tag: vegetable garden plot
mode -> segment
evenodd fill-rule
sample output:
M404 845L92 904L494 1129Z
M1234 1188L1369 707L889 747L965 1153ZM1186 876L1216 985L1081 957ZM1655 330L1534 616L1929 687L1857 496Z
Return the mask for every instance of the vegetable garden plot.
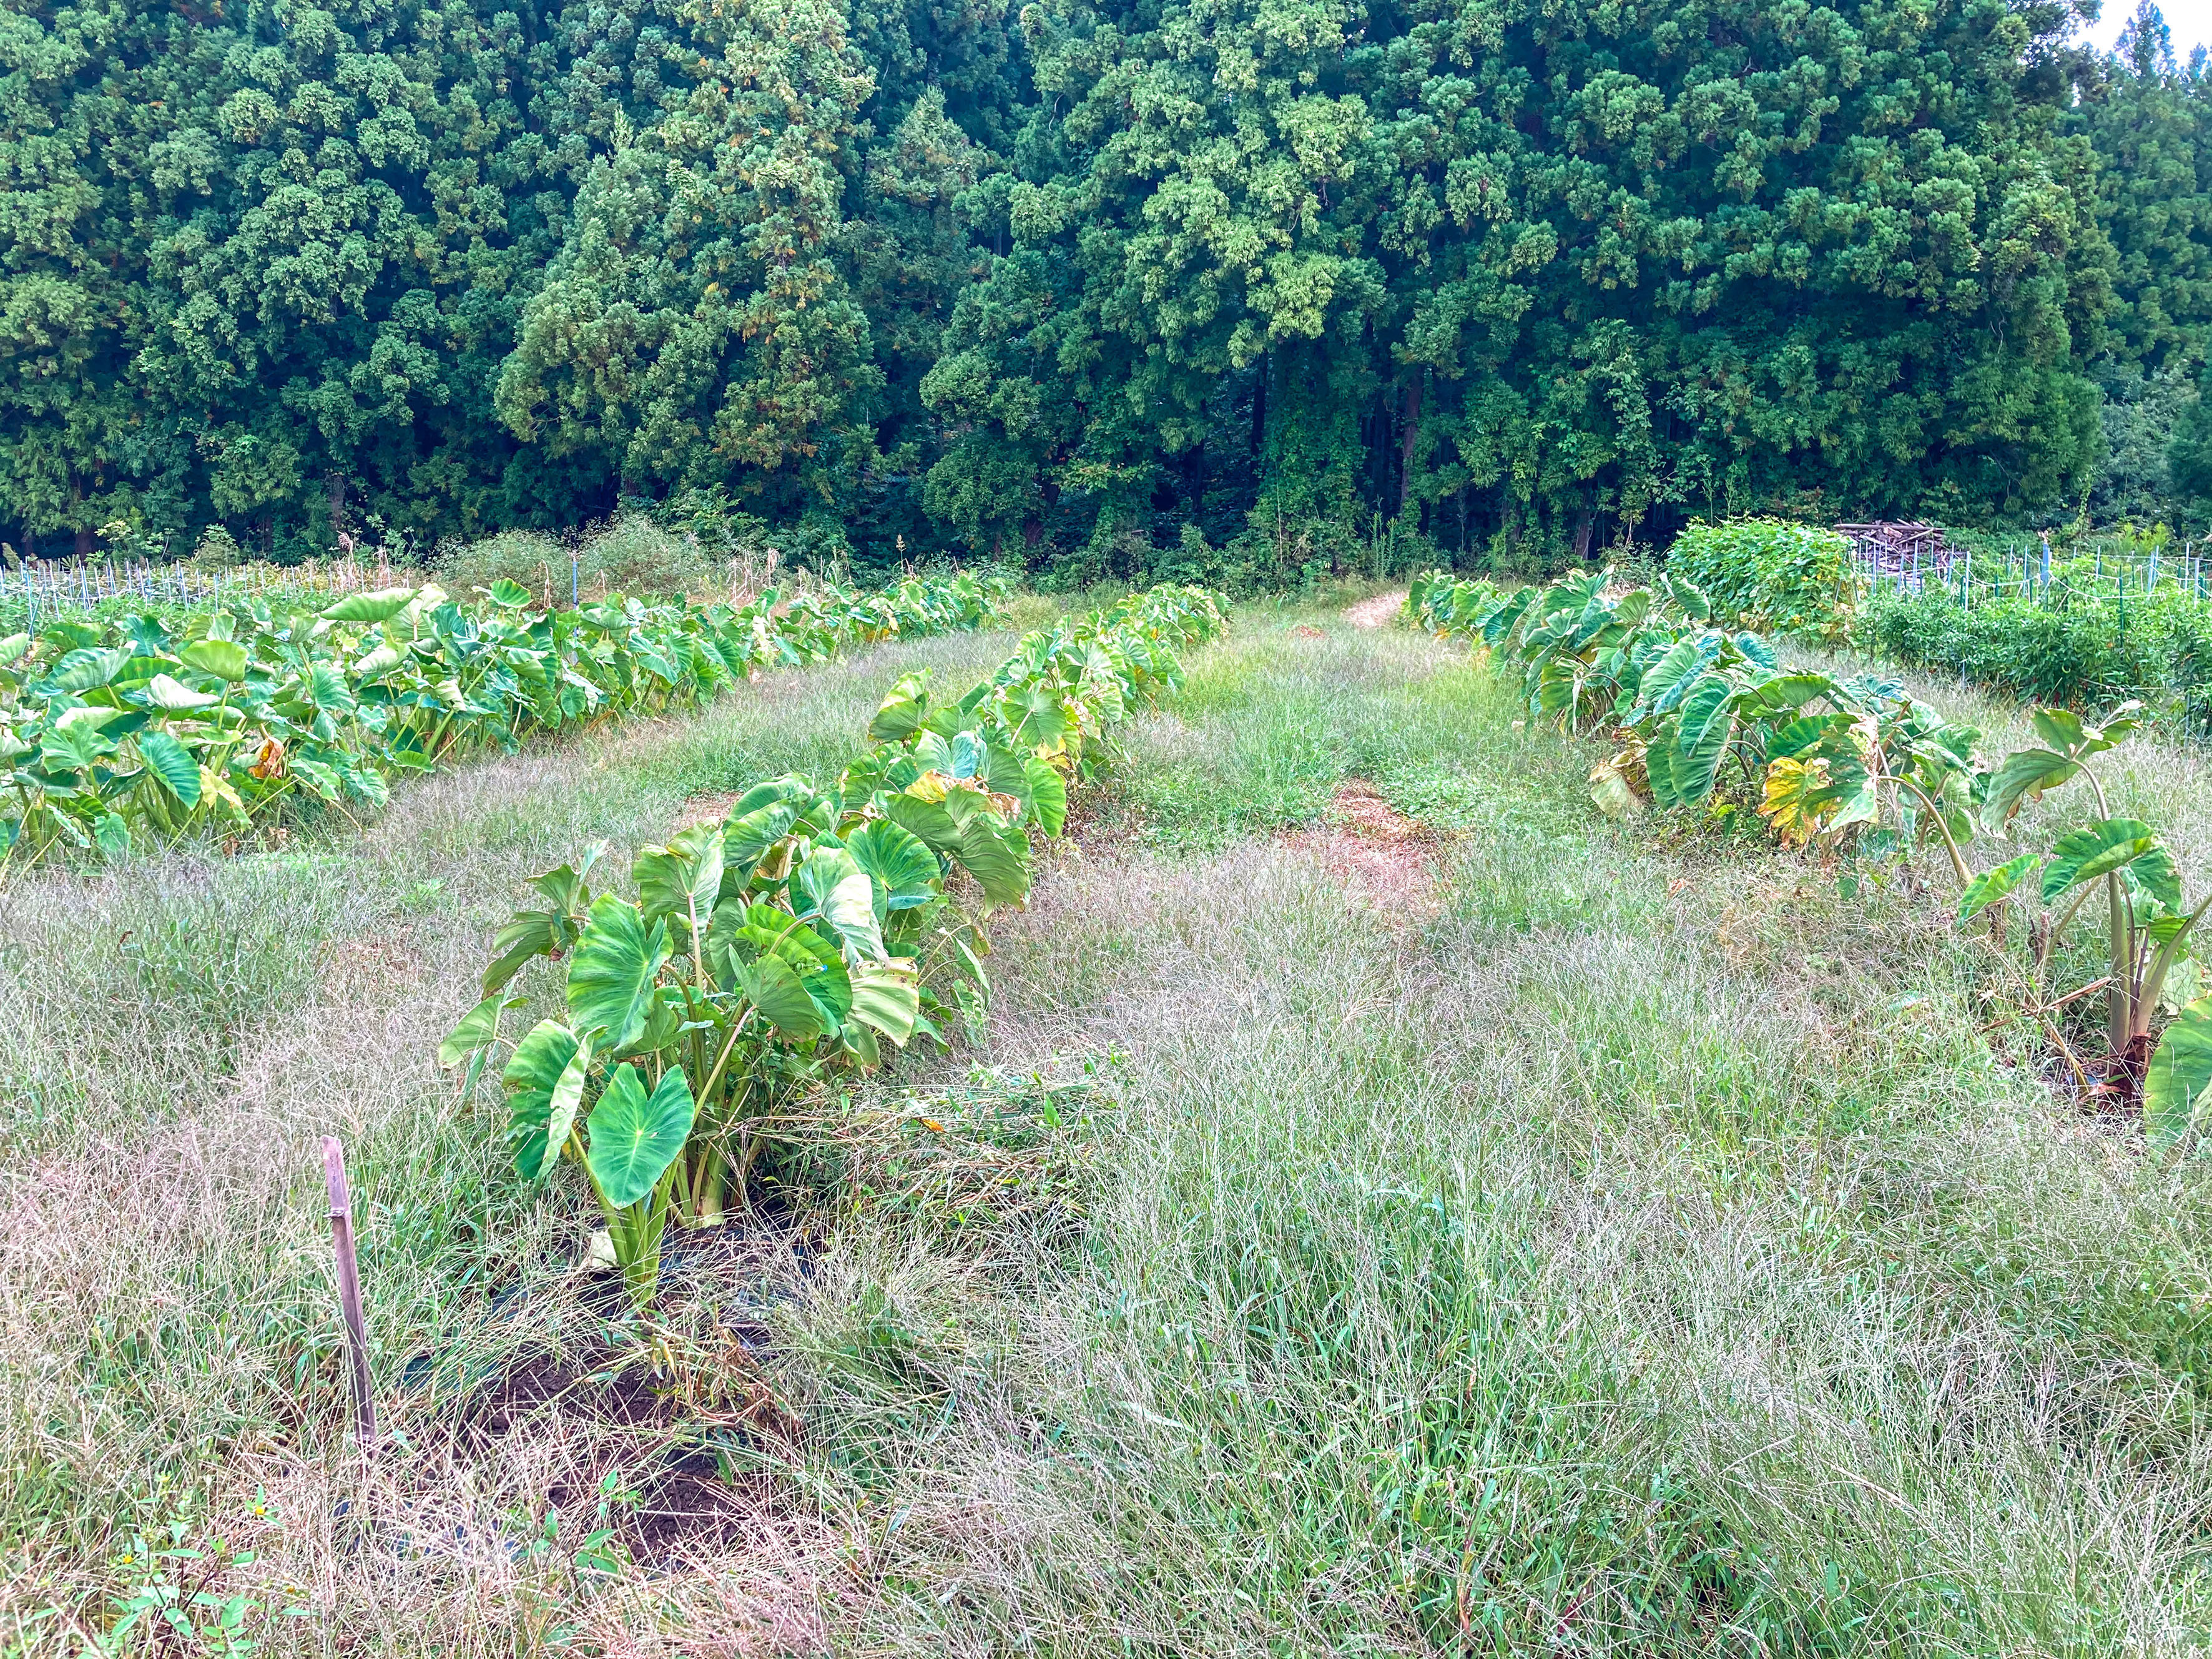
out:
M1979 730L1948 721L1892 678L1787 671L1765 638L1710 625L1711 603L1696 586L1662 575L1656 587L1613 593L1607 570L1511 592L1441 576L1414 583L1407 607L1437 633L1468 637L1520 662L1531 708L1571 734L1608 728L1621 747L1589 772L1591 798L1608 816L1626 819L1652 807L1732 813L1751 805L1784 847L1820 848L1876 867L1905 862L1923 844L1940 845L1956 882L1958 926L1983 918L1992 997L2004 1010L1991 1029L2021 1028L2087 1099L2142 1110L2145 1127L2161 1146L2195 1139L2212 1086L2212 994L2200 996L2189 942L2212 902L2186 902L2177 863L2153 824L2111 811L2100 759L2139 732L2141 705L2125 702L2099 723L2063 708L2034 710L2036 744L1992 763L1978 754ZM2079 779L2094 816L2060 832L2045 852L2027 851L1977 874L1966 854L1978 833L2001 842L2023 805ZM2101 929L2103 975L2071 988L2056 982L2062 946L2077 922ZM2006 907L2027 911L2026 942L2014 945L2002 922ZM2169 1022L2160 1023L2169 986L2191 988ZM2103 1002L2101 1030L2080 1020L2093 996Z
M501 1068L520 1172L541 1179L568 1160L580 1166L606 1222L606 1244L639 1307L654 1297L667 1223L714 1226L742 1196L752 1163L826 1079L878 1066L884 1043L945 1042L948 1027L977 1022L988 995L986 923L992 909L1026 897L1034 863L1033 836L1057 836L1066 822L1069 787L1093 769L1114 726L1181 678L1176 647L1215 637L1225 624L1220 601L1203 590L1162 586L1079 623L1029 635L995 673L956 700L939 698L926 672L902 677L871 721L869 750L830 785L788 775L747 791L720 823L692 825L636 858L637 899L591 891L592 854L536 878L537 900L501 930L477 1003L440 1049L443 1064L465 1067L470 1093L500 1045L501 1017L527 1001L507 993L520 969L540 956L560 962L563 1016L543 1018L514 1042Z

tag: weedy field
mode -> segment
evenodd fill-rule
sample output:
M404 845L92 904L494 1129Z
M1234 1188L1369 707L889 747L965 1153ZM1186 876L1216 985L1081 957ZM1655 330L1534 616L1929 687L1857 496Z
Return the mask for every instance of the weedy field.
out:
M993 919L989 1007L951 1058L907 1057L812 1098L746 1217L671 1240L650 1318L588 1256L601 1212L580 1177L532 1183L435 1056L525 880L603 839L606 875L777 773L836 774L899 674L926 665L957 686L1006 656L1003 631L880 647L707 707L412 782L368 829L227 859L185 850L91 876L34 871L0 889L0 1539L7 1652L731 1655L2167 1654L2212 1640L2203 1168L2068 1101L1994 1039L1977 949L1917 865L1840 881L1832 860L1706 819L1604 818L1585 790L1601 750L1528 714L1519 681L1453 644L1352 621L1331 605L1241 611L1227 640L1186 651L1182 686L1122 727L1117 757L1041 851L1026 908ZM355 1173L384 1443L353 1446L315 1137L343 1136ZM2212 879L2212 811L2199 759L2140 738L2115 757L2112 808L2156 820L2191 891ZM1999 752L2026 740L2022 716L1932 687ZM2057 792L2019 820L2024 846L2065 816Z

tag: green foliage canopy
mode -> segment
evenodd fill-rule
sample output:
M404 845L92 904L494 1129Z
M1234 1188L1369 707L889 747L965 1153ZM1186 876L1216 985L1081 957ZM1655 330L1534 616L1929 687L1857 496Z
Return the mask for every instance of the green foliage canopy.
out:
M719 487L771 523L832 522L878 562L938 548L1205 550L1294 515L1405 514L1446 545L1540 544L1578 553L1626 528L1663 534L1692 515L1767 510L2015 520L2167 491L2166 429L2190 418L2212 303L2207 83L2147 8L2111 60L2068 46L2061 3L1638 0L1565 9L1529 0L1055 0L942 9L908 0L198 0L18 1L0 16L0 522L20 547L88 550L113 520L185 539L218 520L260 550L317 550L370 528L416 540L580 522L630 496Z

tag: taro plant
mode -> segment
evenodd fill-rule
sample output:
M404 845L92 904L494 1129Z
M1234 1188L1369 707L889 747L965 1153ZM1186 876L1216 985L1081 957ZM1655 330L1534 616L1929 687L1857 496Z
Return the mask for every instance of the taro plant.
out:
M1979 729L1948 721L1933 708L1909 696L1899 682L1867 675L1839 679L1821 674L1786 674L1763 682L1739 706L1759 726L1759 748L1765 761L1759 811L1786 846L1851 834L1859 856L1881 861L1929 840L1941 843L1960 882L1969 877L1963 847L1972 839Z
M584 1094L611 1087L624 1066L639 1068L646 1099L673 1110L659 1092L670 1075L684 1079L684 1133L655 1176L650 1212L629 1215L636 1195L613 1202L629 1219L609 1226L619 1259L627 1236L645 1249L671 1206L690 1225L716 1224L759 1149L759 1133L785 1103L835 1066L876 1063L882 1038L903 1045L923 1024L915 957L894 952L913 933L884 929L895 904L912 910L940 899L936 858L910 833L791 778L750 791L722 823L692 827L636 857L637 900L590 892L566 866L535 884L552 905L520 912L500 933L484 997L444 1046L441 1058L479 1070L496 1040L506 985L534 957L562 954L566 1020L544 1020L520 1040L503 1071L521 1172L543 1176L557 1164ZM556 1056L570 1081L556 1089L547 1075Z
M1709 600L1695 585L1664 575L1655 586L1620 591L1606 570L1506 593L1483 585L1431 577L1408 596L1416 616L1440 632L1466 635L1520 665L1531 710L1573 732L1610 726L1620 747L1590 772L1591 797L1610 817L1626 817L1647 808L1703 807L1733 791L1752 802L1785 844L1853 840L1861 854L1886 858L1926 838L1942 841L1961 881L1966 873L1960 843L1970 836L1975 729L1951 724L1893 681L1784 671L1771 645L1756 633L1709 626Z
M2192 934L2212 898L2186 906L2174 857L2149 823L2112 813L2097 760L2140 730L2139 706L2130 702L2100 724L2065 709L2036 709L2031 718L2040 744L2014 752L1989 777L1982 816L2001 835L2024 804L2077 779L2086 785L2096 815L2059 835L2045 853L2026 853L1976 876L1964 886L1958 911L1962 924L2014 898L2039 902L2030 921L2027 963L2017 988L2021 1005L2060 1051L2082 1085L2136 1099L2154 1071L2153 1030L2170 981L2185 961ZM2104 975L2085 985L2056 994L2050 981L2053 953L2086 910L2102 928ZM2066 1039L2059 1016L2066 1006L2101 991L2105 998L2105 1056L2096 1078ZM2154 1116L2171 1116L2172 1102L2162 1098ZM2180 1053L2191 1042L2185 1028L2175 1039Z
M1591 771L1592 798L1611 816L1706 804L1731 787L1745 791L1784 845L1850 846L1860 857L1895 858L1925 842L1941 843L1959 884L1961 925L1985 917L1997 960L2017 975L2014 999L2087 1089L2142 1101L2153 1135L2169 1139L2192 1127L2212 1078L2212 997L2199 997L2189 945L2212 899L2186 904L2174 858L2148 823L2112 815L2097 760L2140 729L2140 706L2127 703L2100 724L2063 708L2033 712L2039 742L1990 769L1976 757L1978 731L1950 722L1893 679L1785 671L1759 635L1706 626L1703 593L1682 585L1619 592L1601 572L1513 592L1439 576L1416 583L1407 603L1417 618L1442 634L1473 638L1522 668L1530 707L1573 732L1610 726L1621 746ZM2062 833L2050 847L1974 874L1964 852L1979 827L2002 837L2024 804L2079 779L2093 800L2095 817ZM2104 974L2063 990L2051 983L2057 952L2086 911L2100 925ZM2068 1008L2101 992L2104 997L2103 1058L2084 1058L2067 1032ZM2002 921L2009 905L2031 907L2024 963L2006 954ZM2160 1035L2159 1012L2184 1003Z

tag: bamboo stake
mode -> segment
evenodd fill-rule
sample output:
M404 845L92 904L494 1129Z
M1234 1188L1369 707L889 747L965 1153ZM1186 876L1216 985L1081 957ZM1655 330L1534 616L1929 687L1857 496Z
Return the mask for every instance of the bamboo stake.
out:
M349 1190L342 1145L336 1137L325 1136L321 1140L339 1295L349 1339L358 1442L364 1453L373 1452L376 1436L374 1406L370 1377L368 1342L356 1260Z

